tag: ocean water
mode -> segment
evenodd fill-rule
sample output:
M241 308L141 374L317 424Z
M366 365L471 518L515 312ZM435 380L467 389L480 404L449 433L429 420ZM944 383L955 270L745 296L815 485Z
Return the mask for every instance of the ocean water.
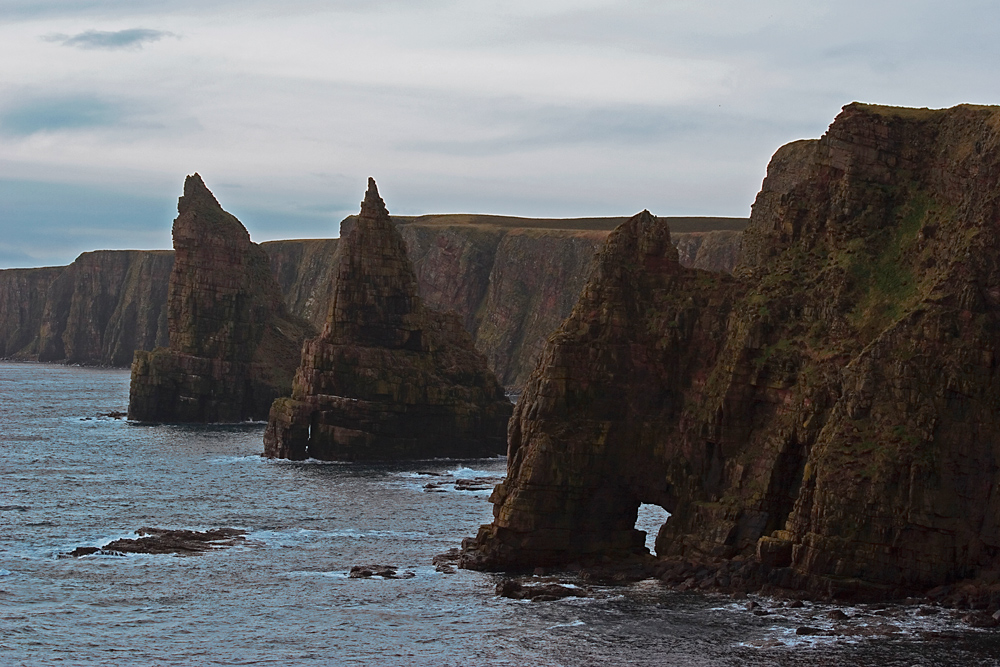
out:
M547 602L512 601L494 595L500 575L458 570L454 575L437 572L430 561L490 520L489 491L456 490L455 480L504 475L504 460L440 460L378 465L267 461L260 457L263 425L213 426L140 426L98 415L127 406L128 372L0 361L0 665L900 665L1000 665L1000 632L965 628L951 613L916 618L914 608L849 608L851 634L799 638L794 632L801 624L832 629L825 605L786 610L776 601L757 599L774 613L757 617L745 609L746 600L666 590L655 581L593 589L594 597ZM196 556L154 555L58 557L79 546L99 546L145 526L196 529L234 526L249 531L245 543ZM390 564L415 575L405 579L350 579L351 565ZM654 532L658 518L650 509L646 521Z

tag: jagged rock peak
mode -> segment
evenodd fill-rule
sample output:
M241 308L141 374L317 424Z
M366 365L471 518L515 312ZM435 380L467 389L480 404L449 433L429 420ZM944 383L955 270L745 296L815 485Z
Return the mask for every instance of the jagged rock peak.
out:
M210 190L206 186L201 176L197 172L186 177L183 190L183 194L178 201L178 213L183 213L189 210L195 209L207 206L213 208L221 210L221 206Z
M369 219L382 219L389 220L389 214L384 202L380 196L375 179L369 176L367 190L363 201L361 205L361 210L360 217Z
M419 347L421 343L412 319L421 306L415 272L408 257L402 236L390 220L383 200L379 197L375 181L370 177L366 194L357 223L344 240L334 299L323 337L387 347Z

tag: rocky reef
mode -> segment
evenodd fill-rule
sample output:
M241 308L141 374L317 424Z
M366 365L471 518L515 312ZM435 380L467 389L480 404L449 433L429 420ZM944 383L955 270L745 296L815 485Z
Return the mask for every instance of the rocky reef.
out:
M333 302L322 335L305 343L291 398L275 400L264 437L266 457L344 460L480 456L502 453L506 448L506 429L512 406L456 315L427 308L418 294L416 277L401 236L391 221L374 181L370 179L360 215L342 242Z
M133 363L128 418L141 421L191 422L228 422L265 419L273 400L289 392L301 343L313 330L307 322L288 313L265 252L251 240L244 226L232 215L224 211L197 173L186 178L172 232L175 252L167 302L168 347L136 351Z
M907 109L850 104L821 139L790 143L774 155L744 236L742 262L731 277L681 267L666 224L643 211L609 236L592 277L570 317L550 339L511 420L507 479L493 491L495 521L464 544L463 566L486 569L512 569L642 556L644 534L634 529L639 503L659 504L672 514L656 536L656 556L688 561L725 574L752 571L754 582L826 596L887 597L917 592L1000 569L1000 282L1000 214L994 193L1000 185L1000 108L965 105L946 110Z

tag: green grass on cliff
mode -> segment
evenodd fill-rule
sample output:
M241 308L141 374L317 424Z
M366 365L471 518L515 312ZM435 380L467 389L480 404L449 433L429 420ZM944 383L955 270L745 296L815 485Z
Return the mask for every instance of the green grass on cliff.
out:
M862 239L852 244L844 259L856 296L856 305L848 318L868 341L905 313L918 291L918 279L914 272L914 247L923 224L927 218L931 203L925 195L917 194L900 207L896 214L899 224L886 230L877 241L878 246L874 251L864 248Z

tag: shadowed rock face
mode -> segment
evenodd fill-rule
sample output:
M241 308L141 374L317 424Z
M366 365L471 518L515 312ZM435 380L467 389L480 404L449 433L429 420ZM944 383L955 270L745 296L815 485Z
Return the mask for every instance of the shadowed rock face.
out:
M271 402L289 391L300 343L312 329L306 322L288 314L278 286L270 271L268 256L250 238L242 223L221 208L198 174L187 177L173 228L175 257L170 279L167 312L170 347L134 353L128 418L143 421L196 422L229 422L265 418Z
M819 593L920 591L1000 565L1000 380L996 358L1000 349L1000 215L994 194L1000 185L1000 108L963 106L941 111L898 109L855 104L846 107L822 139L785 145L773 158L744 236L742 265L733 278L679 267L664 226L644 212L609 236L596 271L572 314L550 340L511 421L508 477L493 493L495 520L465 545L465 566L504 570L642 552L642 535L633 530L639 503L656 503L673 513L655 541L657 554L695 559L750 557L761 559L772 583Z
M307 457L347 460L491 455L505 450L506 426L512 407L456 315L427 309L418 295L416 278L402 241L371 178L358 221L342 242L335 294L322 335L305 343L291 398L275 400L265 435L265 456L299 459Z

